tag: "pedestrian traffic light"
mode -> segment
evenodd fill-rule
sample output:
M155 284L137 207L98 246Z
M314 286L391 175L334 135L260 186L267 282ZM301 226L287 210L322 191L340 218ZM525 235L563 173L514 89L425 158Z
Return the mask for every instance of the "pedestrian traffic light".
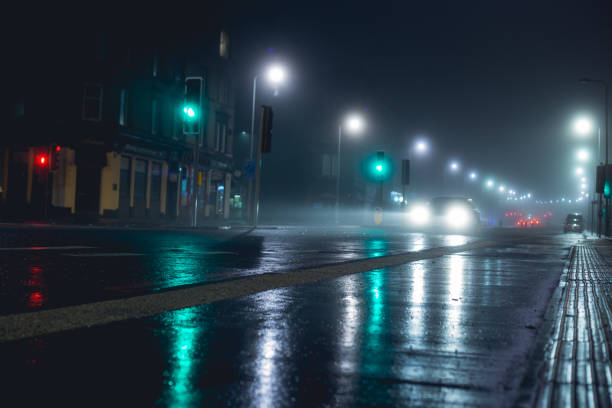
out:
M200 134L201 118L202 114L201 112L203 84L203 77L187 77L185 80L185 89L184 102L182 110L183 116L183 133L188 134Z
M261 120L260 133L262 153L269 153L271 150L271 130L273 126L273 113L272 108L268 106L262 105L262 113Z

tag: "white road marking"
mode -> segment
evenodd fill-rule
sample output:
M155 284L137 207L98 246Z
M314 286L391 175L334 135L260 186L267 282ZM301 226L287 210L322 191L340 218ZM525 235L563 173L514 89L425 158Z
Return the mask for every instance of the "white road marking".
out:
M85 246L47 246L49 247L43 246L36 246L34 247L0 247L0 251L28 251L51 250L64 250L85 249L93 249L97 247Z
M164 312L246 296L269 290L298 285L379 269L395 266L410 262L423 260L495 245L495 241L478 241L463 245L433 248L419 252L411 252L375 258L359 259L355 261L290 271L286 273L274 274L265 273L240 279L186 287L144 295L39 311L0 316L0 343L48 334L106 324L114 322L151 316Z
M140 256L144 254L136 253L69 253L67 254L61 254L65 256L78 257L112 257L133 256Z

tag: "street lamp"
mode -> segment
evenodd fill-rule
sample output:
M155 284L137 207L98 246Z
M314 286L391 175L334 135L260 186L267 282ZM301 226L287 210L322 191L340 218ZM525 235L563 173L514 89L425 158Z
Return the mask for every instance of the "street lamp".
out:
M428 146L426 142L422 140L418 140L415 144L414 146L414 150L419 154L425 154L428 150Z
M588 150L584 149L581 149L577 151L576 155L579 161L587 161L589 158L589 154Z
M457 172L459 169L459 163L456 161L451 161L449 165L450 170L453 172Z
M581 176L584 174L584 169L581 167L577 167L575 170L576 175Z
M584 117L582 117L575 120L574 123L573 127L575 132L580 135L583 136L589 135L592 131L593 125L592 127L592 123L588 118Z
M286 81L287 73L286 68L280 64L272 64L265 69L264 76L268 83L276 87L282 84ZM250 129L250 142L249 159L252 164L254 157L254 137L255 115L257 85L259 74L256 74L253 79L252 100L252 109ZM250 177L248 185L248 204L249 208L248 215L252 218L253 205L252 201L253 179Z
M339 221L339 206L340 184L341 155L341 143L343 124L349 132L355 134L360 133L364 129L365 125L364 119L360 115L356 114L350 114L345 118L344 123L341 122L338 127L338 139L337 162L337 167L336 194L335 217L335 222L338 223ZM379 171L383 170L381 168Z
M489 179L490 180L487 180L486 184L487 188L492 188L494 185L494 181Z
M579 81L583 84L597 83L603 86L604 96L604 110L603 114L604 118L605 136L605 164L607 169L608 161L608 133L609 129L608 122L609 115L608 103L609 97L607 81L601 79L583 78ZM605 236L609 235L609 225L608 220L609 214L610 201L609 197L606 197L605 208L605 214L602 205L602 197L600 192L599 197L598 226L598 236L601 237L601 230L602 214L605 227ZM601 160L601 154L599 158Z
M605 164L608 165L608 85L606 81L599 79L583 78L579 81L584 84L591 83L597 83L603 86L604 94L604 116L605 126L604 124L605 130Z
M471 171L473 172L470 172L469 176L470 180L476 180L477 178L478 177L476 172L475 171Z

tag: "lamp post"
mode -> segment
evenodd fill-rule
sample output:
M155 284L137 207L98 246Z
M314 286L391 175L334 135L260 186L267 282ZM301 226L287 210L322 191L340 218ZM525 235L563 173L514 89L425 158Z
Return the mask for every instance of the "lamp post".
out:
M266 69L265 76L267 82L275 86L277 86L285 82L286 78L286 69L281 65L275 64L270 66ZM249 159L252 164L254 157L254 137L255 115L255 111L257 87L259 76L259 74L254 76L253 80L252 97L252 107L250 129L250 142ZM248 215L249 221L253 221L253 178L250 178L248 184Z
M427 155L430 148L427 139L421 138L413 142L411 146L408 150L408 165L413 162L414 157L414 153L415 154L421 157ZM408 204L407 195L407 185L403 185L403 204L406 205ZM413 187L415 187L415 183L413 181Z
M608 164L608 119L608 85L606 81L601 79L583 78L579 81L584 84L591 83L597 83L603 86L604 94L604 119L605 141L605 155L604 157L605 165L604 169L606 169ZM609 234L609 215L608 217L610 197L606 197L605 202L605 212L603 215L603 220L605 227L605 235L608 236ZM602 217L602 205L601 193L600 195L600 200L599 217Z
M341 143L343 127L343 123L341 122L338 127L338 147L337 151L336 192L335 215L335 222L338 223L339 221L339 214L340 182L341 158ZM348 116L345 120L344 124L349 132L353 133L357 133L361 131L364 127L364 122L362 117L355 114L353 114Z

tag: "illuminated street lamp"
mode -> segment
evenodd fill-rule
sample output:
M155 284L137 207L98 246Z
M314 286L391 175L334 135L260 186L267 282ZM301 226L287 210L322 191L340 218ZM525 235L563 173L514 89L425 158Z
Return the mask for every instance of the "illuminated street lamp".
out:
M578 150L576 155L578 159L578 160L583 162L588 160L589 158L589 154L588 150L584 149L579 149L581 150Z
M581 176L584 174L584 169L581 167L577 167L575 170L576 175Z
M355 134L360 133L365 127L365 121L360 115L356 114L350 114L345 118L344 123L341 122L338 127L338 150L337 152L336 191L335 220L338 224L339 206L340 181L341 157L341 145L342 131L344 126L349 133ZM382 171L382 168L378 171Z
M453 172L457 172L459 169L459 163L456 161L451 161L449 164L449 169Z
M428 146L426 142L422 140L420 140L416 142L415 147L415 151L420 154L423 154L427 152L428 150Z
M591 120L585 117L582 117L575 120L573 126L575 132L579 135L584 136L588 135L592 132L593 126Z
M505 188L502 184L500 187L499 185L499 190L500 192L504 192L505 190Z
M470 180L476 180L477 178L478 177L476 172L475 171L471 171L473 172L470 172L469 176Z
M486 187L490 189L490 188L494 187L494 181L490 179L486 181Z

